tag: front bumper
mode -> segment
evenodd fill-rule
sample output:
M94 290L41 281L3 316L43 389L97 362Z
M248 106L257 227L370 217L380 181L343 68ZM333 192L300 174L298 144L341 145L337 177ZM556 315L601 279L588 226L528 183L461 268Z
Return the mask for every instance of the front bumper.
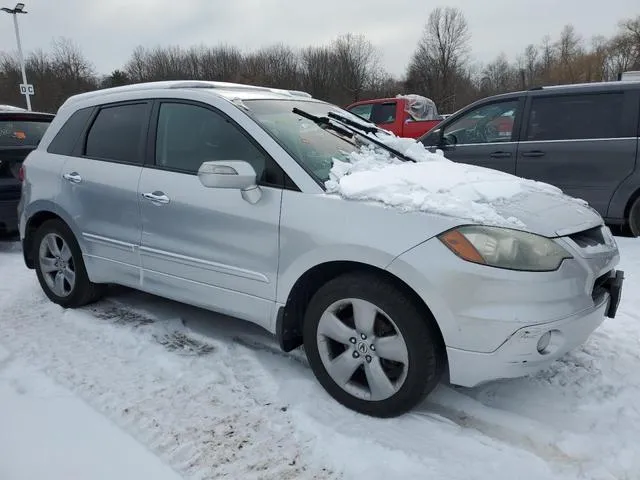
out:
M622 275L616 275L611 283L611 293L607 292L602 298L601 303L590 310L553 322L524 327L518 330L496 351L489 353L483 353L468 351L447 347L450 378L452 384L468 387L473 387L489 381L526 376L548 367L551 363L585 342L594 330L599 327L607 315L615 315L622 284ZM552 341L549 346L549 351L541 354L538 349L540 338L548 332L553 332Z
M579 248L562 239L573 256L553 272L518 272L482 266L463 261L453 254L437 239L432 239L398 257L387 269L410 285L420 296L431 311L439 326L448 352L449 374L451 383L470 387L491 380L524 376L541 369L585 341L606 317L615 317L622 290L623 274L615 270L620 258L615 242L598 247ZM552 349L538 353L538 343L544 334L553 331Z

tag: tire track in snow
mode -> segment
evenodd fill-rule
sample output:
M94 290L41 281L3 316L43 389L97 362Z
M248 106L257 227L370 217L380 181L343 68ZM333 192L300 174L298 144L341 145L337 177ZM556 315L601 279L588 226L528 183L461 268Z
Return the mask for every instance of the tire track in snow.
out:
M160 345L157 339L177 338L194 339L174 325L169 325L138 312L122 312L121 307L104 302L84 310L66 311L50 303L41 293L29 271L12 290L21 292L20 298L2 299L3 322L0 331L0 343L9 347L13 353L44 370L61 384L74 392L144 444L180 473L190 478L203 479L226 477L247 479L328 478L337 476L332 471L307 465L305 439L296 433L288 413L272 400L267 402L270 387L263 385L264 371L248 350L241 351L217 341L187 340L187 351L195 345L209 345L205 353L179 355L175 346Z

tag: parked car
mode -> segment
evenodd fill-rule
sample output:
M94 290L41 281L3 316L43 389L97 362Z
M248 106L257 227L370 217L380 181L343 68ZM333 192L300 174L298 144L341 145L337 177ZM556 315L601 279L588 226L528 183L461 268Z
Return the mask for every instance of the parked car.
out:
M381 128L390 131L398 137L417 138L430 130L440 122L443 118L438 114L436 105L432 100L422 96L412 94L410 95L399 95L394 98L387 98L367 100L354 103L346 107L348 111L375 124Z
M491 97L479 101L456 113L419 139L425 146L441 148L447 157L455 161L482 166L555 185L571 196L584 199L603 216L608 224L626 226L634 236L640 236L640 160L638 147L640 126L640 82L610 82L546 87Z
M5 105L0 105L0 240L15 239L18 229L17 207L20 197L20 187L19 172L21 163L25 158L37 145L54 115L43 113L28 112L22 108Z
M500 188L513 191L511 200L495 202L495 216L467 215L465 203L454 195L446 198L447 172L467 172L448 160L412 163L415 158L398 148L403 143L338 107L287 91L214 82L172 81L133 85L76 95L63 104L39 145L23 164L24 181L20 206L20 233L26 266L34 270L48 299L69 309L98 300L107 284L118 284L226 314L259 325L275 335L285 352L303 345L314 374L329 394L347 407L369 415L391 417L410 410L444 378L468 388L493 379L517 377L539 370L586 340L605 317L616 316L623 280L616 243L596 211L554 189L497 172L469 166L469 186L481 179L498 177ZM379 174L381 167L438 168L439 175L423 174L435 197L463 205L459 214L389 208L381 202L349 200L328 190L341 171L372 154L374 166L362 176ZM493 217L510 218L509 228L496 224ZM447 207L448 202L434 202L437 208ZM462 189L475 200L474 189Z

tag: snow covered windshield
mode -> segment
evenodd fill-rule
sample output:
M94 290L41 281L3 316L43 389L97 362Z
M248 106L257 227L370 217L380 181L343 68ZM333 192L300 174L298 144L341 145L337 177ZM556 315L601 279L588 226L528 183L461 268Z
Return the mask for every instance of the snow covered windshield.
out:
M242 104L251 112L253 118L270 134L304 167L322 184L328 181L335 160L348 161L349 156L364 146L370 146L371 142L363 135L350 135L347 130L320 125L312 120L292 111L298 109L316 117L327 117L330 112L343 116L352 121L361 123L368 127L375 127L371 124L363 123L362 119L332 105L316 101L292 100L243 100Z

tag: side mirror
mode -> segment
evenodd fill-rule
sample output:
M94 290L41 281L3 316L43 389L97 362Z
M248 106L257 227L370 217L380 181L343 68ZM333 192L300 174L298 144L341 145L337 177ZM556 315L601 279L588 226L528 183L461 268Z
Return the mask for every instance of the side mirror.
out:
M423 136L420 140L425 146L430 147L439 147L441 143L442 137L442 133L441 129L437 129L429 132Z
M457 144L458 140L456 135L452 133L449 134L441 136L440 146L443 148L454 148Z
M243 198L251 203L255 203L261 198L261 191L257 183L257 176L255 171L251 164L245 161L237 160L231 160L227 161L207 161L202 163L198 171L198 177L203 186L210 188L236 189L241 190Z

